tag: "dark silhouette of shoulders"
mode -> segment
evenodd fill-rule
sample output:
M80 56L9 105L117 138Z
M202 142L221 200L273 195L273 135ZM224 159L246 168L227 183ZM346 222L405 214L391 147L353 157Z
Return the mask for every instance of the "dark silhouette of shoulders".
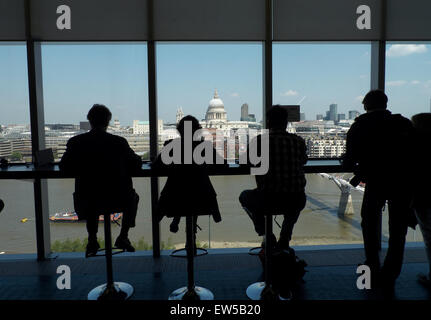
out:
M346 152L343 163L346 169L354 171L355 175L362 177L362 181L366 182L370 179L377 180L385 184L388 188L395 183L408 180L408 175L411 164L413 129L411 121L399 114L393 114L387 110L378 110L358 116L347 133Z
M72 137L68 142L66 151L60 163L60 169L66 171L72 171L77 174L82 173L95 173L105 171L105 175L109 170L111 175L121 174L126 176L141 168L142 164L141 158L133 152L125 138L102 131L94 130L89 131L89 132Z
M126 139L117 135L114 135L110 133L101 131L91 130L89 132L77 135L69 139L68 145L72 145L79 148L83 148L88 146L97 147L93 144L99 144L100 146L104 146L104 143L110 143L111 147L110 149L118 147L123 148L127 148L129 147L128 143ZM107 154L110 150L106 150Z

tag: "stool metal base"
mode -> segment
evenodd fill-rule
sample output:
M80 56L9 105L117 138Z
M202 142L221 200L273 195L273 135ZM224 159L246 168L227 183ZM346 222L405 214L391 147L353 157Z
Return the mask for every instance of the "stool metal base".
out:
M266 283L264 282L257 282L252 284L247 288L246 293L247 297L251 300L263 300L262 295L262 293L266 287ZM292 296L290 290L288 295L283 297L278 294L275 294L274 299L279 300L286 301L291 300Z
M252 284L247 288L246 293L248 298L252 300L261 300L261 296L262 292L266 285L265 282L257 282Z
M258 256L260 252L261 249L262 251L262 246L258 246L260 247L254 247L249 249L248 254L254 256Z
M168 300L214 300L214 296L212 292L209 290L205 288L197 286L195 286L194 291L190 292L189 291L187 286L178 289L172 292L169 297Z
M182 258L187 258L187 248L181 248L173 251L172 252L170 255L171 257ZM194 257L198 257L203 256L208 254L208 252L206 249L202 248L196 248L196 253L195 251Z
M109 287L105 283L91 290L88 295L88 300L126 300L130 298L134 291L133 287L130 284L122 282L114 282L113 286Z

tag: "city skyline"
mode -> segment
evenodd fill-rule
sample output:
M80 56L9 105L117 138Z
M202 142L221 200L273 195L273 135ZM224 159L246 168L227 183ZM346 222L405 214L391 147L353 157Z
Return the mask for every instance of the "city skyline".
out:
M45 119L45 123L78 123L85 120L88 109L95 103L105 103L111 110L114 118L123 123L131 123L135 119L148 120L147 72L145 43L121 44L44 44L42 48ZM160 43L157 48L158 110L159 118L174 124L176 108L182 107L184 114L191 114L202 120L215 87L224 103L229 120L239 120L241 116L241 106L246 102L249 106L249 113L256 115L257 122L262 119L262 47L260 43L233 44L182 44ZM364 94L369 90L370 44L276 44L274 46L273 80L274 86L273 98L274 104L296 104L301 100L301 112L305 114L307 120L315 119L316 114L323 114L330 104L338 104L338 113L348 114L350 110L363 111L361 101ZM431 93L431 80L427 78L431 67L431 56L428 44L387 45L386 90L389 97L389 108L394 112L410 117L415 113L428 112ZM0 82L1 124L29 124L29 117L25 45L0 45Z

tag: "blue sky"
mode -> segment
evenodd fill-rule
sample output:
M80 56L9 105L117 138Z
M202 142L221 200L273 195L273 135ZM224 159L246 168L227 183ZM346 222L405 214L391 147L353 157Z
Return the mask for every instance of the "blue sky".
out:
M42 50L45 117L47 123L78 123L84 119L89 108L93 103L104 103L111 109L114 118L118 118L123 125L131 125L133 119L147 120L148 116L146 45L141 43L125 43L121 44L45 44ZM157 45L157 74L159 118L167 122L174 121L177 108L181 106L184 112L202 119L216 87L224 103L229 120L239 120L241 104L249 103L249 113L255 113L259 121L262 115L262 47L260 43L201 43L197 44L161 43ZM273 103L296 104L301 101L301 108L308 119L314 119L317 113L325 114L332 102L338 104L338 113L347 113L350 109L362 111L361 98L370 88L370 45L365 43L359 44L339 44L275 43L273 50ZM392 46L390 43L387 47L386 83L390 109L409 117L418 112L429 112L431 92L431 47L424 44L405 44ZM0 50L0 124L29 123L25 45L2 44Z

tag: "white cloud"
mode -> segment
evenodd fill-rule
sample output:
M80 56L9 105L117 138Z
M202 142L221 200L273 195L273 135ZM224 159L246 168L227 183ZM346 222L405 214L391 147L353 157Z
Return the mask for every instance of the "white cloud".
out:
M393 81L389 81L385 84L388 86L402 86L406 84L408 82L404 80L395 80Z
M410 83L413 85L417 85L421 83L420 81L416 80L412 80Z
M359 78L362 79L366 79L367 77L367 75L363 74L364 75L360 75Z
M386 54L387 57L398 57L405 56L417 53L423 53L427 52L428 49L427 49L426 45L422 44L421 45L409 44L394 44L396 45L391 45L387 51Z
M289 90L281 94L283 96L294 96L298 95L298 92L293 90Z
M362 95L358 96L354 99L357 101L361 102L361 104L364 98L364 96Z
M233 93L231 93L230 96L233 97L239 97L239 94L235 92Z

